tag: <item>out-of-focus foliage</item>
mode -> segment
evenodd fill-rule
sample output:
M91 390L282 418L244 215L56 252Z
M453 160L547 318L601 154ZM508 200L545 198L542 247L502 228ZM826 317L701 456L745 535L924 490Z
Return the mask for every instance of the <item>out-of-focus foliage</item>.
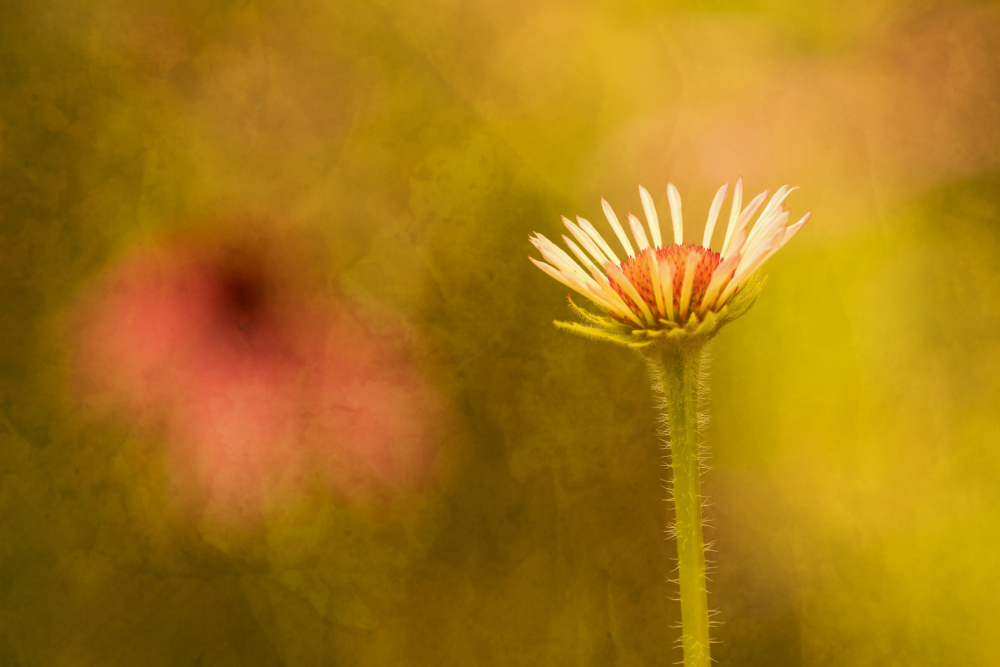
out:
M705 480L717 549L710 601L719 611L715 657L724 665L986 665L998 654L1000 512L1000 12L990 3L750 2L227 1L15 0L0 4L0 665L650 665L679 661L676 624L658 451L646 374L634 354L558 333L550 321L568 316L563 291L527 262L529 232L558 233L560 213L600 223L599 197L637 211L639 181L664 205L668 178L683 191L689 225L702 221L715 188L742 175L749 190L796 182L793 210L815 209L810 225L767 265L770 280L754 312L722 333L713 348L711 449L714 469ZM131 248L231 210L273 218L277 233L306 240L323 259L329 291L398 310L430 341L416 362L449 401L448 473L432 491L359 509L319 487L259 523L232 527L178 512L170 497L160 441L115 417L81 414L72 387L66 315L93 279Z

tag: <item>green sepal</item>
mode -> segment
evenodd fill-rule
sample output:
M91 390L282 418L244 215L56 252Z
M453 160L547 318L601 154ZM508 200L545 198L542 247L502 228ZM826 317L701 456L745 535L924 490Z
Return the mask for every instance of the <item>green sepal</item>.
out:
M727 323L737 319L744 315L755 305L761 294L767 278L758 271L744 284L732 300L728 305L728 313L721 323Z
M716 330L726 321L725 317L728 310L728 306L724 306L721 310L717 312L710 311L706 312L704 320L698 325L692 334L695 336L709 335Z
M637 343L628 336L612 332L599 328L586 326L581 324L568 322L554 321L554 323L557 327L588 338L623 345L629 347L636 347ZM642 347L649 343L642 342L637 345Z
M579 317L585 321L607 330L614 330L628 327L609 318L596 315L591 312L576 305L572 298L568 297L569 303L572 309Z
M677 328L668 332L665 337L667 340L675 342L681 342L691 337L689 332L686 331L682 328Z
M641 349L654 345L670 347L679 346L701 345L712 339L722 326L746 314L755 305L761 294L767 278L758 271L741 287L731 301L716 311L708 311L700 318L697 312L692 312L685 323L681 324L669 320L658 319L659 328L637 328L606 316L598 315L576 305L572 298L568 299L572 309L586 324L555 321L557 327L588 338L618 344L634 349Z

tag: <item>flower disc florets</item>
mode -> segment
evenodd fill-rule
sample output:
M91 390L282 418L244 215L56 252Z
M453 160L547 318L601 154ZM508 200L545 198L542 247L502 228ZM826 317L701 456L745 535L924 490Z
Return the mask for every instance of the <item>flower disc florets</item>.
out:
M684 278L688 261L693 261L695 268L690 290L689 306L693 311L699 308L708 288L714 271L721 262L721 256L712 250L699 246L689 244L681 245L673 244L655 249L656 261L665 264L674 277L669 291L673 294L672 312L679 312ZM648 255L654 252L650 247L638 255L624 260L620 265L622 272L635 288L649 309L661 317L666 317L667 313L661 312L657 301L650 268L650 259ZM611 286L627 304L630 300L625 288L612 277L609 281ZM639 317L643 314L637 306L629 305L633 313ZM628 324L629 320L623 317L623 323Z
M794 189L783 185L765 205L768 191L763 192L742 209L742 180L736 184L725 240L719 252L710 249L713 231L729 186L722 186L713 200L701 245L684 244L681 199L675 187L668 183L667 192L674 234L674 244L663 244L656 210L648 191L638 186L650 236L637 218L629 213L628 221L637 249L609 205L602 200L603 210L626 255L622 260L589 222L579 217L576 224L564 218L564 224L575 240L562 236L575 259L539 233L530 239L546 261L530 260L547 274L600 306L607 316L601 316L573 307L590 326L562 323L556 324L583 334L636 346L648 345L659 336L674 340L713 335L720 326L746 311L759 293L760 283L752 278L758 269L809 220L809 212L791 226L783 202ZM749 222L760 209L760 215L751 229Z

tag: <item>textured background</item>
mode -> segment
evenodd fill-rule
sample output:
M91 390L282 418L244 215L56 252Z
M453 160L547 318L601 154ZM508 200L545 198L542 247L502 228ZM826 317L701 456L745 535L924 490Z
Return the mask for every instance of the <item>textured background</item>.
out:
M720 611L715 656L722 665L990 665L1000 648L1000 248L1000 12L990 3L888 0L704 2L423 0L240 1L8 0L0 4L0 665L646 665L674 663L679 610L665 581L673 546L662 538L663 494L647 378L634 355L556 332L550 320L566 317L565 290L528 264L528 233L558 234L560 213L599 221L602 194L620 211L639 209L635 183L646 184L664 213L666 181L679 185L689 221L702 221L715 188L742 175L749 191L794 182L793 215L813 208L812 222L766 267L771 279L755 311L723 332L713 347L710 508L718 562L709 602ZM177 511L166 496L161 442L119 418L82 414L68 382L67 315L93 278L134 246L168 233L184 220L232 208L271 215L320 250L328 289L400 311L425 338L423 370L446 399L452 419L440 442L448 470L430 489L374 508L354 506L332 490L312 487L293 504L252 525L209 523Z

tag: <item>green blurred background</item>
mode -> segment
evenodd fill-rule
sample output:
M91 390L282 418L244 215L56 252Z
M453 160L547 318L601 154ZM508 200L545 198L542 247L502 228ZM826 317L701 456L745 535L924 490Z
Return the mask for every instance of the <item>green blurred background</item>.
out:
M722 665L1000 665L1000 56L1000 11L994 4L895 0L709 2L414 0L6 1L0 5L0 665L659 665L680 661L674 588L666 583L673 546L663 538L662 476L645 370L633 354L556 332L550 321L567 317L565 290L529 264L528 233L560 234L559 214L585 216L601 226L600 196L622 211L639 209L636 183L647 185L664 214L668 179L682 191L688 222L699 230L715 188L742 175L750 192L794 182L793 217L813 208L812 222L768 264L769 284L753 313L722 332L713 347L710 498L716 563L709 603L719 610L715 656ZM449 471L433 489L373 511L318 490L257 526L224 526L184 519L165 498L160 450L123 421L81 415L67 383L65 316L87 284L119 254L204 212L237 209L274 214L322 250L330 288L404 312L428 340L424 369L445 395L454 418L442 442Z

